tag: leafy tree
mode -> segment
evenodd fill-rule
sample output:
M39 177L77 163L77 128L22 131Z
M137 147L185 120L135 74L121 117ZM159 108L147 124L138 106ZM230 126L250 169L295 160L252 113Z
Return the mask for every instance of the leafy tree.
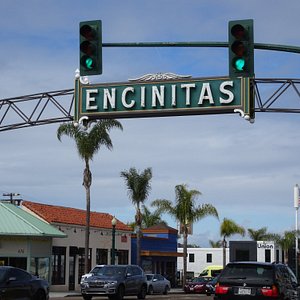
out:
M226 251L227 243L226 238L227 238L235 234L241 234L243 237L245 234L245 229L237 224L232 220L225 218L221 224L220 229L220 235L223 236L223 266L225 269L226 261Z
M273 237L276 243L279 244L284 252L284 263L287 264L288 264L288 250L292 248L294 246L296 238L299 237L300 232L295 230L291 230L293 231L285 231L282 235L278 234L274 234Z
M126 184L129 197L134 205L136 209L136 214L135 219L137 230L136 229L137 239L137 264L141 266L141 258L140 254L141 246L140 237L141 239L141 227L142 221L141 206L149 195L151 188L150 182L152 178L152 169L150 168L145 169L144 171L140 173L134 168L130 168L129 171L122 171L120 175L124 178Z
M209 240L209 243L212 248L221 248L222 246L222 241L221 240L217 241Z
M187 185L183 184L175 186L175 206L171 201L163 199L158 199L152 202L151 205L157 207L159 211L167 213L174 217L181 225L183 236L183 287L186 281L187 263L187 245L188 231L190 226L194 223L202 219L206 216L214 216L218 218L218 213L215 207L209 204L204 204L196 206L195 202L197 198L201 193L196 190L188 190Z
M251 239L255 241L264 241L272 239L273 235L273 234L267 232L267 227L263 227L257 230L249 228L248 230L248 234Z
M142 205L142 228L148 228L155 225L163 223L163 224L167 225L167 222L163 221L161 218L161 214L159 210L156 210L152 212L144 205Z
M110 150L114 149L111 139L109 135L109 131L114 128L123 129L122 125L117 120L111 119L110 120L102 119L93 124L89 129L79 126L75 127L73 123L65 123L60 125L57 131L57 137L60 142L63 135L65 135L73 139L75 142L79 156L83 160L85 164L83 175L83 185L86 191L86 217L85 240L85 273L88 273L88 260L89 242L90 220L90 189L92 182L92 174L90 168L90 162L98 152L103 145Z

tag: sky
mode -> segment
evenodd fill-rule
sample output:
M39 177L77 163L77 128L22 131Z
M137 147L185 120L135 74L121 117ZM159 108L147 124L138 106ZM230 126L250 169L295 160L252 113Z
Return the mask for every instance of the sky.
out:
M195 204L210 203L218 209L219 219L207 217L194 224L193 234L189 238L189 243L205 247L209 240L220 240L220 222L227 217L245 228L259 229L266 226L269 232L278 233L295 229L295 209L293 205L293 188L300 180L299 162L300 134L298 127L300 120L300 114L287 114L257 113L255 123L251 124L235 114L129 119L120 119L124 131L112 130L113 151L102 148L91 163L93 178L91 190L91 210L110 213L125 223L134 221L134 209L120 173L134 167L140 171L152 167L151 192L145 203L148 208L154 199L167 199L175 202L175 185L184 184L201 192ZM254 38L256 43L300 46L300 38L297 30L300 26L299 12L300 2L296 0L286 2L275 0L229 1L205 0L130 0L72 1L42 0L0 0L0 100L25 95L74 88L75 71L79 65L79 21L102 20L103 43L137 42L228 42L227 27L229 20L254 19ZM55 135L59 124L54 124L0 132L0 193L19 193L22 199L41 203L85 209L85 191L82 185L83 161L79 158L73 141L65 136L60 143ZM228 48L117 48L103 47L103 75L89 77L92 83L122 82L151 73L168 72L202 78L228 76ZM300 63L299 54L260 50L255 50L255 78L299 78ZM300 100L294 93L287 93L281 100L282 108ZM177 222L168 215L162 215L170 226L176 228ZM272 93L271 88L265 87L262 92ZM242 238L234 235L234 240Z

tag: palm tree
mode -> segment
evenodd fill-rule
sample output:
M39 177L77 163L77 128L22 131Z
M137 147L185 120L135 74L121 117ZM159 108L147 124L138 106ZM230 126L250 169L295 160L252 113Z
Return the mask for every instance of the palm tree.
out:
M282 234L284 235L276 234L274 234L273 237L276 243L279 244L284 252L284 263L287 264L288 264L288 250L292 248L293 247L295 243L296 237L298 237L300 232L295 230L291 230L293 231L286 231Z
M142 228L146 228L159 224L163 224L167 225L167 222L163 221L161 218L161 214L159 210L156 210L152 212L144 205L142 205L142 213L141 211L142 217Z
M220 248L222 245L222 241L221 240L217 241L209 240L209 243L212 248Z
M225 268L226 262L226 251L227 243L226 238L227 238L235 234L241 234L243 237L245 234L245 229L237 224L232 220L225 218L221 224L220 231L220 235L223 236L223 268Z
M137 264L141 266L141 258L140 254L141 246L141 233L142 216L140 208L141 204L146 200L151 190L151 186L150 182L152 178L152 169L150 168L145 169L144 171L140 173L134 168L130 168L129 171L122 171L120 176L124 178L127 188L129 197L134 205L135 205L136 211L135 221L137 226L136 225L137 245Z
M249 228L248 230L248 234L250 238L254 241L264 241L272 239L273 235L267 232L267 227L263 227L257 230Z
M173 206L172 202L168 200L163 199L159 199L152 202L151 205L157 207L159 211L168 213L176 219L180 224L182 229L183 237L183 287L186 281L187 263L187 240L189 232L189 228L196 222L209 215L214 216L218 218L218 213L215 207L209 204L204 204L196 206L195 201L197 197L202 193L196 190L188 190L187 185L183 184L175 186L175 206Z
M96 153L100 150L101 146L104 146L110 150L113 150L113 145L109 135L109 131L113 128L123 129L122 125L117 120L111 119L110 120L102 119L93 124L88 130L81 126L74 127L73 123L65 123L59 126L57 133L57 137L60 142L63 135L65 135L71 138L75 141L78 153L80 157L85 163L85 168L83 174L83 185L86 191L86 217L85 240L85 273L88 273L88 262L89 242L90 220L90 189L92 182L92 174L90 170L90 162L93 158Z

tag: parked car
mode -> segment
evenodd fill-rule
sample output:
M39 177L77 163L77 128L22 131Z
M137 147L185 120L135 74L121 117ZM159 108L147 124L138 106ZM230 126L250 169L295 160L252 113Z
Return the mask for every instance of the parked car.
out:
M217 276L208 281L205 288L206 288L206 295L209 296L215 293L215 286L217 282L220 275Z
M210 278L206 277L196 277L189 281L187 282L184 287L184 292L187 293L206 293L206 285L208 282Z
M148 286L147 290L148 294L161 293L165 295L169 293L168 292L170 291L171 284L170 286L170 281L168 280L163 276L159 274L146 274L147 282L147 286Z
M145 299L147 292L147 284L146 277L142 269L136 265L97 265L87 274L82 276L80 285L81 287L81 294L85 300L91 300L93 296L107 296L113 300L122 300L124 296L130 295L131 296L137 296L138 299Z
M32 275L26 271L15 267L5 266L0 266L0 299L20 299L43 300L49 300L49 285L47 281Z
M226 299L230 300L241 299L245 300L252 299L259 300L271 298L272 299L287 299L291 300L298 299L297 289L298 285L296 277L289 267L283 264L277 263L244 262L235 262L227 264L227 265L221 274L216 285L214 299L217 300Z

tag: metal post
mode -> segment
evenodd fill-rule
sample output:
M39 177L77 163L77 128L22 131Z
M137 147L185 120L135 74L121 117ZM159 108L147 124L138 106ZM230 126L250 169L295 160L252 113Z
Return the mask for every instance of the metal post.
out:
M298 217L299 199L299 188L297 184L296 184L294 188L294 205L296 214L295 215L295 232L296 230L295 239L295 274L298 279Z
M117 221L115 217L113 217L112 222L112 243L111 260L111 265L115 265L115 241L116 229L116 225Z

